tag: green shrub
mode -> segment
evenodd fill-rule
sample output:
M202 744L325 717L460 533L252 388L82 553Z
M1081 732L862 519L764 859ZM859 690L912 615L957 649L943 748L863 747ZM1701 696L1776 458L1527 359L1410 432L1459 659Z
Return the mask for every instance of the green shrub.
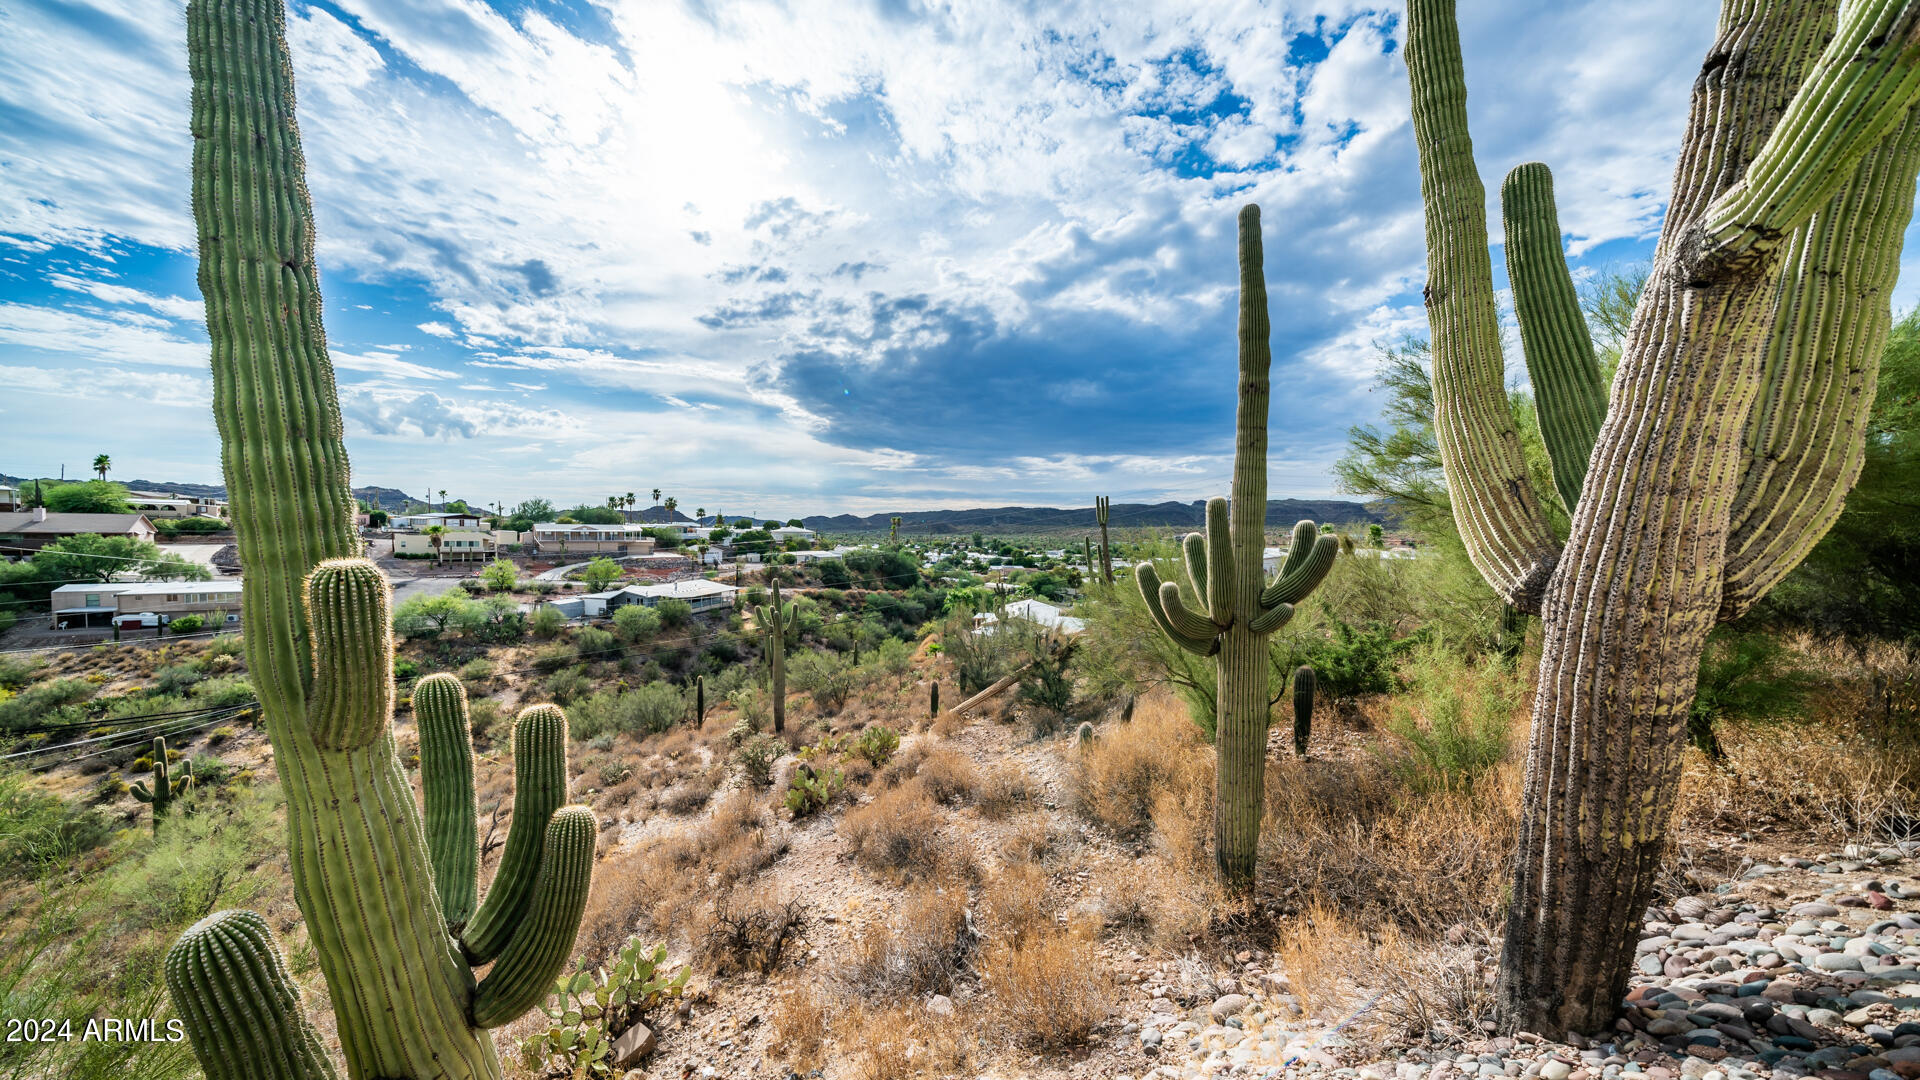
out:
M32 876L70 862L75 856L106 843L113 831L109 821L95 809L75 804L45 790L23 773L10 771L0 772L0 874Z
M1359 628L1337 619L1331 624L1332 636L1310 638L1300 645L1301 661L1315 667L1319 691L1332 698L1351 698L1363 695L1392 693L1396 688L1394 671L1398 658L1422 639L1422 634L1395 641L1391 627L1382 621Z
M36 672L43 666L45 662L36 657L6 656L0 654L0 689L19 690L27 686L34 680Z
M830 715L839 711L855 688L855 673L849 658L841 654L821 651L804 651L787 660L787 681L791 688L808 694L821 711Z
M540 649L533 655L532 666L538 671L544 674L552 674L575 664L579 658L576 652L569 644L555 642Z
M667 599L660 602L655 608L664 627L671 629L677 628L689 621L692 615L691 603L677 599Z
M1519 708L1523 689L1521 680L1494 656L1478 662L1465 661L1437 645L1423 645L1415 650L1405 669L1407 692L1394 698L1388 726L1404 742L1407 754L1399 765L1406 781L1417 790L1430 791L1470 786L1481 774L1504 759L1508 751L1515 712Z
M597 770L597 775L602 787L611 787L623 782L631 776L632 770L630 765L623 761L610 761L601 764Z
M194 687L193 696L196 705L207 708L227 708L255 701L255 691L248 679L238 675L226 675L207 679Z
M579 668L569 668L555 673L546 681L545 688L548 697L564 706L570 705L591 690L592 683Z
M158 670L153 677L152 689L162 693L177 694L199 682L205 677L203 665L196 661L166 666Z
M733 754L733 760L740 769L743 776L752 786L765 787L771 782L772 767L786 752L785 744L781 740L762 734L753 734L741 741Z
M653 682L632 690L603 690L576 702L570 713L570 729L575 739L590 740L603 733L653 734L666 731L686 715L687 703L681 690L667 682Z
M558 609L547 604L535 608L528 620L528 627L535 636L544 639L555 637L565 627L568 620Z
M661 624L661 615L654 609L638 604L627 604L616 609L612 618L615 631L622 640L629 642L640 642L649 639L659 631Z
M616 1075L610 1060L612 1042L617 1035L646 1018L651 1009L682 994L691 971L684 967L670 976L666 974L666 945L645 949L638 938L629 939L610 968L601 968L597 976L587 970L556 982L551 1003L543 1007L551 1022L548 1028L524 1039L518 1045L525 1068L539 1075L610 1077Z
M404 682L415 679L419 672L419 665L412 661L396 656L393 663L393 669L395 680Z
M200 631L205 628L206 624L204 617L198 614L188 614L173 619L169 624L169 628L173 634L187 634Z
M490 660L483 657L472 659L458 669L458 677L470 687L487 683L494 676L495 666Z
M517 572L513 562L501 559L497 559L485 567L480 574L480 580L488 588L497 592L507 592L512 590L516 584Z
M598 660L612 658L620 653L619 643L613 634L607 631L593 627L583 627L573 634L572 641L579 656L584 660Z
M1787 719L1802 716L1811 679L1790 663L1788 652L1772 633L1746 631L1725 625L1712 633L1700 665L1695 698L1689 712L1688 733L1692 742L1712 759L1722 757L1715 728L1721 719L1752 720Z

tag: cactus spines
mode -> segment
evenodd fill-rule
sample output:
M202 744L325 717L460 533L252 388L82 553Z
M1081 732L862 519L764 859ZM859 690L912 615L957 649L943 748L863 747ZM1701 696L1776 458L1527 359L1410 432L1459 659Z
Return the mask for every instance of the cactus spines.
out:
M344 750L368 746L383 734L393 707L392 678L366 678L367 673L392 671L391 590L383 574L368 560L357 558L326 560L307 577L307 612L312 631L313 676L309 709L309 730L314 742L325 749Z
M488 894L461 937L470 962L481 965L498 957L522 924L523 917L534 899L536 879L541 863L549 820L566 801L568 784L566 761L567 720L563 711L554 705L534 705L522 711L516 720L513 739L515 775L514 809L499 867Z
M531 892L532 901L512 939L478 987L473 1012L474 1023L489 1029L510 1022L544 1000L570 955L589 891L598 825L592 810L582 806L566 806L553 814L545 829L537 881Z
M1097 496L1095 501L1096 521L1100 528L1102 539L1100 554L1101 573L1103 581L1110 587L1114 581L1109 533L1110 498L1106 496Z
M459 859L442 820L432 846L393 737L387 586L376 569L358 558L339 405L322 326L310 207L297 126L283 0L189 0L186 22L192 83L193 205L212 358L215 415L237 544L247 569L245 648L287 803L288 853L296 897L327 986L348 1076L389 1080L500 1080L501 1067L491 1039L473 1018L475 976L444 911L435 876ZM265 1022L193 1032L193 1039L211 1077L323 1076L324 1063L297 1074L274 1070L295 1038ZM213 989L178 983L175 1006L187 1015L190 993L264 1007L263 982L238 965L206 964L198 976ZM519 810L543 835L556 803L537 790L518 796ZM541 896L512 905L519 911L555 911L559 899ZM500 883L505 888L538 872L538 850L529 864ZM444 778L423 781L437 807L449 791ZM509 949L521 919L496 931ZM444 753L423 755L436 768Z
M1287 563L1272 583L1266 582L1263 567L1267 499L1266 464L1271 352L1258 206L1243 207L1238 224L1240 266L1239 387L1232 499L1214 498L1206 506L1206 533L1187 536L1182 547L1189 584L1200 610L1190 609L1177 582L1162 582L1152 562L1138 564L1135 577L1152 618L1177 644L1197 654L1216 657L1216 782L1215 844L1218 869L1228 886L1242 890L1253 884L1263 801L1265 747L1269 723L1267 638L1290 619L1294 604L1319 584L1332 564L1339 542L1306 520L1297 525Z
M1311 725L1317 680L1314 669L1307 665L1301 665L1296 670L1293 677L1292 693L1294 717L1293 726L1293 744L1296 755L1301 758L1307 758L1311 735Z
M336 1073L302 1007L301 999L268 925L253 911L231 910L214 913L187 929L167 952L164 965L168 993L187 1030L191 1046L208 1080L335 1080Z
M178 778L172 776L164 737L155 737L152 746L153 767L151 785L146 781L138 781L131 785L130 792L137 801L150 804L152 808L152 828L157 835L163 818L168 814L173 798L191 789L193 782L190 763L183 763L184 774Z
M794 620L794 605L791 601L781 604L777 578L772 585L770 602L757 608L756 618L766 636L771 678L772 713L773 731L785 732L785 675L784 666L785 640Z
M436 889L448 929L458 934L473 916L478 894L478 852L477 813L471 732L466 691L457 677L443 672L427 676L415 685L411 701L419 734L420 772L424 794L426 839L433 866Z
M1406 49L1427 226L1437 435L1456 518L1473 563L1507 601L1543 621L1541 666L1496 1006L1503 1030L1592 1032L1612 1023L1663 854L1702 649L1713 624L1744 613L1829 529L1861 460L1863 412L1890 321L1889 299L1920 168L1920 57L1911 46L1920 9L1899 0L1728 0L1694 95L1660 240L1589 455L1576 463L1594 398L1562 284L1545 166L1521 166L1503 190L1517 308L1561 498L1572 498L1570 536L1559 546L1528 486L1503 383L1480 184L1468 137L1464 75L1452 0L1409 0Z

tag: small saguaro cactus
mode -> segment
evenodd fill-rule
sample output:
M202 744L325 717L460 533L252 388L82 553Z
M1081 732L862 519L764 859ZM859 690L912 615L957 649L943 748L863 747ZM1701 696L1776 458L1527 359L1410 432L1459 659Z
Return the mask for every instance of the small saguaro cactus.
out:
M1138 564L1135 578L1154 621L1181 648L1216 659L1216 861L1223 880L1240 890L1253 884L1264 795L1265 748L1270 719L1268 637L1291 619L1294 605L1318 586L1334 563L1339 541L1307 520L1295 525L1290 551L1277 577L1268 583L1264 573L1270 349L1259 208L1251 203L1241 209L1238 224L1240 266L1239 387L1232 497L1211 499L1206 506L1207 532L1188 534L1183 543L1186 571L1200 610L1190 609L1176 582L1162 582L1152 562Z
M566 960L587 894L597 823L585 807L559 807L566 797L565 718L549 705L523 711L514 737L517 788L507 853L492 887L476 911L473 772L464 691L449 675L424 679L414 702L420 720L425 819L394 742L390 587L380 570L360 556L338 398L324 335L282 0L189 0L185 22L192 87L193 206L212 355L213 403L238 549L249 574L244 595L246 656L287 803L287 857L297 903L327 988L348 1075L359 1080L500 1080L502 1069L488 1029L508 1022L546 993ZM286 985L271 933L255 916L229 911L206 920L177 943L169 961L168 988L208 1080L315 1080L332 1074Z
M893 542L897 541L898 531L902 523L902 518L898 516L891 516L890 521L889 541Z
M1100 552L1100 560L1102 580L1110 587L1114 581L1109 533L1110 498L1106 496L1097 496L1095 502L1096 519L1101 531L1102 541Z
M938 718L940 711L940 683L936 680L930 685L930 693L929 718Z
M1296 755L1304 759L1308 754L1311 734L1311 726L1317 680L1315 671L1311 666L1301 665L1296 670L1293 677L1292 693L1294 717L1293 724L1293 742Z
M162 819L167 815L173 798L191 790L193 783L190 763L183 762L183 775L174 778L171 774L164 737L157 737L153 739L152 757L154 761L151 786L145 781L138 781L131 786L131 794L136 800L152 805L152 828L158 833Z
M765 634L771 675L772 716L773 730L778 733L785 730L785 671L784 667L785 639L793 624L795 606L791 601L781 604L777 578L772 585L770 602L759 607L756 612L756 618Z
M705 688L703 675L696 675L695 682L695 714L694 725L696 729L704 723L705 707Z

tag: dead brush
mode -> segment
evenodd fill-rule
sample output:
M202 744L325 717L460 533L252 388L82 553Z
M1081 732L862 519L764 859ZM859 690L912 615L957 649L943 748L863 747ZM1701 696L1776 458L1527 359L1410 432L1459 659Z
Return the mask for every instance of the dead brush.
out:
M856 860L871 871L896 880L905 880L934 871L941 865L943 848L940 835L943 820L922 782L917 778L847 812L836 826Z
M977 1021L962 1016L957 1008L952 1017L933 1017L919 1003L875 1008L857 1002L843 1014L845 1034L838 1039L840 1055L851 1067L848 1076L854 1080L900 1080L911 1077L947 1077L972 1074L977 1041Z
M1384 1048L1424 1044L1456 1047L1487 1035L1494 1017L1494 960L1486 930L1455 926L1445 936L1424 942L1409 941L1393 923L1382 923L1371 937L1333 908L1318 905L1291 922L1282 934L1277 954L1301 1006L1311 1014L1348 1017L1368 1044Z
M970 970L979 937L967 906L966 890L954 882L944 887L922 884L902 900L893 918L856 936L851 954L830 973L828 981L843 993L862 998L880 998L951 992L957 979Z
M1111 975L1092 937L1079 931L1050 929L1020 939L996 942L985 950L981 964L983 980L991 991L992 1007L1015 1042L1030 1048L1052 1050L1084 1044L1108 1015Z
M831 1031L830 1016L840 1011L818 987L808 984L791 989L777 998L772 1013L773 1036L770 1047L781 1053L794 1071L809 1071L825 1064L825 1050Z
M1048 876L1041 868L1030 863L1017 863L1006 866L989 879L982 891L980 903L985 931L995 939L1019 943L1040 932L1051 930L1053 926L1053 906L1048 897Z
M991 766L980 780L974 791L975 805L982 817L992 820L999 820L1033 807L1038 801L1041 788L1023 768L1007 762L998 762Z
M1850 842L1880 843L1911 838L1920 831L1920 748L1899 740L1879 740L1857 718L1830 719L1807 724L1775 723L1726 724L1717 732L1725 758L1717 766L1695 751L1687 754L1674 830L1676 834L1742 832L1764 823L1835 847Z
M1391 763L1373 754L1336 762L1282 758L1268 764L1267 811L1261 834L1262 892L1295 912L1328 905L1358 917L1393 923L1403 931L1430 938L1456 923L1479 924L1495 919L1516 834L1521 768L1510 761L1486 771L1472 787L1413 792L1398 778Z
M1151 824L1156 796L1170 785L1187 786L1195 782L1189 774L1203 778L1211 776L1211 754L1183 708L1168 695L1157 695L1140 703L1132 723L1116 727L1079 755L1071 779L1071 790L1079 813L1123 835L1138 836Z
M720 975L745 970L767 975L777 969L784 955L804 940L807 922L805 905L797 899L783 898L757 891L744 896L730 895L715 902L701 945L701 957Z

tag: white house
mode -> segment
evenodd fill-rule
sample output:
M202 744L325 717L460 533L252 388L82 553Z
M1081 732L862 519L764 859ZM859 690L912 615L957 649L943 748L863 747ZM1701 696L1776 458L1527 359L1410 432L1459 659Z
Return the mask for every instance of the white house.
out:
M811 539L816 535L814 531L806 528L793 526L786 526L769 530L771 537L777 542L782 543L794 539Z
M805 550L792 553L797 563L804 564L826 560L843 559L847 554L864 549L858 547L841 545L829 550Z
M396 530L415 530L437 525L450 529L478 529L483 519L477 514L458 512L434 512L391 516L389 525Z
M1036 599L1024 599L1008 603L1004 609L1005 617L1023 619L1070 636L1080 634L1085 628L1085 620L1065 615L1061 607ZM976 634L991 634L1002 618L994 613L988 612L975 616Z
M588 594L589 614L596 614L591 608L591 601L602 596L602 612L608 614L619 607L638 603L652 608L665 600L676 599L687 602L695 613L733 606L739 587L698 578L657 584L634 584L607 594Z
M58 587L52 593L50 626L56 630L109 626L116 615L154 613L169 622L187 615L199 615L210 630L240 622L242 585L240 578L206 581L116 582L71 584Z

